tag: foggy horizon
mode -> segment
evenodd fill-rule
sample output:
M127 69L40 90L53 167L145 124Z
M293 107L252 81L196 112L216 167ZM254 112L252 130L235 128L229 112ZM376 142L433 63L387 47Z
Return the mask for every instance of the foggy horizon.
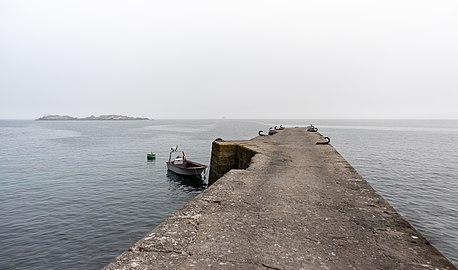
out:
M155 119L424 119L458 119L458 1L385 1L381 2L353 1L304 2L300 1L212 1L202 0L140 1L56 1L7 0L0 3L0 119L33 119L52 114L80 117L114 114Z
M303 120L307 121L311 120L315 121L324 120L352 120L356 121L361 120L361 121L372 120L376 121L391 120L397 120L401 121L405 120L420 121L434 120L441 121L458 120L458 118L231 118L227 117L213 118L159 118L149 117L141 115L128 115L116 114L101 114L104 115L119 115L133 117L141 117L148 118L148 120L75 120L78 121L139 121L162 120L225 120L287 120ZM38 118L49 115L43 115L32 118L0 118L0 120L22 120L26 121L31 120L38 120ZM82 118L92 116L90 115L85 115L79 116L63 114L49 114L52 115L69 116L78 118ZM75 121L73 120L43 120L46 121ZM93 115L96 116L101 116L99 115ZM306 124L311 124L309 123L303 123Z

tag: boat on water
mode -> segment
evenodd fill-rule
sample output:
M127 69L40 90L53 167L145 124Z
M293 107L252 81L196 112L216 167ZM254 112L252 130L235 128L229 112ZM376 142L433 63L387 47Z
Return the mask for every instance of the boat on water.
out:
M194 176L201 177L203 172L204 173L208 166L203 164L198 163L187 159L184 151L178 150L178 146L172 147L170 152L169 159L166 163L167 165L167 169L172 172L179 175L184 176ZM172 161L172 155L176 157Z

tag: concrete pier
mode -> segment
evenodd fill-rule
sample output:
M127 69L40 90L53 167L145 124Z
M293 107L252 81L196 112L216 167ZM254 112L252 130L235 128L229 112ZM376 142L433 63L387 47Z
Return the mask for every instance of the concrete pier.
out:
M272 136L264 136L245 141L234 142L214 141L213 146L210 179L213 184L184 207L168 218L146 236L104 268L106 270L123 269L303 269L457 269L432 246L378 194L371 187L342 157L331 145L315 145L323 139L319 133L308 132L303 128L288 128Z

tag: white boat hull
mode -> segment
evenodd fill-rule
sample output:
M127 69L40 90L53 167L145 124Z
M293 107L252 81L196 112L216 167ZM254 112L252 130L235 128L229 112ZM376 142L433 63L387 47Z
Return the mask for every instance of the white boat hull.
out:
M173 164L173 162L166 162L168 170L173 172L179 175L188 176L201 176L204 171L205 171L207 167L208 166L188 161L182 164Z

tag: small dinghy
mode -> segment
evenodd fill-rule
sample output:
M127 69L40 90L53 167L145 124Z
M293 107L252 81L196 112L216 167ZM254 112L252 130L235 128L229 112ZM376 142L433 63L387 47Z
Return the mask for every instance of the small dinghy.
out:
M187 159L184 151L179 151L178 147L172 147L169 157L169 161L166 162L168 170L176 174L183 176L194 176L201 177L204 172L208 166L203 164L198 163ZM172 155L176 156L172 161Z

